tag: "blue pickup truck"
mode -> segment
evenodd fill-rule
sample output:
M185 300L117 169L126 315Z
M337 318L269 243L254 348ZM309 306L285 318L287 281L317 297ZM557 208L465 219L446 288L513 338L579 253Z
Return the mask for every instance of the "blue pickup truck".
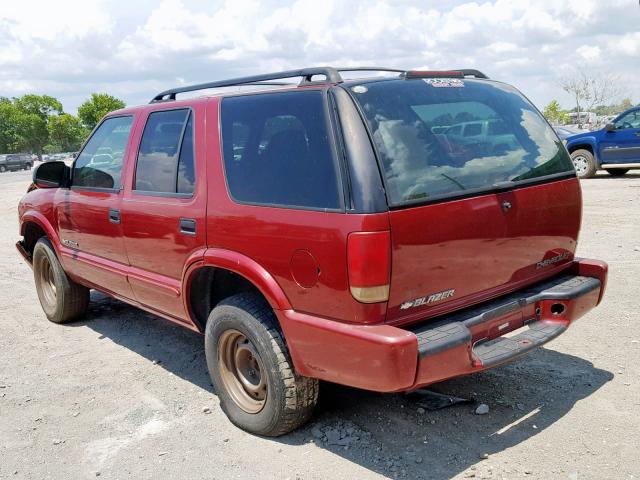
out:
M606 125L603 129L591 132L587 132L569 136L563 141L572 158L578 177L587 178L594 176L597 170L603 169L613 176L622 176L631 169L640 169L640 106L636 106L618 115L612 123Z

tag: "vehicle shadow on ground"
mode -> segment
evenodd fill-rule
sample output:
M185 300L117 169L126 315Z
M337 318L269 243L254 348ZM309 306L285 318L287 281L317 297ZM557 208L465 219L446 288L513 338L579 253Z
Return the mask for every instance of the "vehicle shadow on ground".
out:
M570 411L575 403L590 396L614 377L610 372L596 368L584 359L543 348L514 363L485 372L440 383L429 388L435 391L474 400L472 404L458 405L435 411L420 411L419 399L403 394L379 394L331 384L323 384L317 413L308 425L291 434L271 440L282 444L308 446L311 442L347 460L379 474L394 478L449 478L470 469L475 469L478 478L492 473L486 469L497 468L491 461L491 455L524 442L555 423ZM157 361L159 366L203 389L213 392L206 366L202 336L173 325L158 318L93 291L89 315L91 321L81 323L119 344L153 361ZM537 464L533 451L529 459L519 459L523 472L510 471L512 476L524 475L529 460L532 469ZM478 416L473 412L479 402L490 405L490 413Z

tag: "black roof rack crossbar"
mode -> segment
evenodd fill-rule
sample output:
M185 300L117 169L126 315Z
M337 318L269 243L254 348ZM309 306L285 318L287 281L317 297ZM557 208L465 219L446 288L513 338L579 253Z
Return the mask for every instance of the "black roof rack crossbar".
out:
M478 70L474 69L453 69L453 70L461 72L465 77L470 76L481 79L489 79L489 77L482 72Z
M351 67L353 68L345 67L335 69L339 72L347 72L368 71L373 72L377 71L384 72L404 73L407 71L402 69L397 69L385 67Z
M286 83L265 83L274 80L298 77L303 77L299 85L305 85L323 83L342 83L342 78L336 69L331 67L313 67L303 69L278 72L237 78L204 83L170 89L157 94L150 103L175 100L176 94L214 88L248 85L262 85L266 84L273 85L286 85ZM313 76L324 76L326 79L319 81L313 80Z

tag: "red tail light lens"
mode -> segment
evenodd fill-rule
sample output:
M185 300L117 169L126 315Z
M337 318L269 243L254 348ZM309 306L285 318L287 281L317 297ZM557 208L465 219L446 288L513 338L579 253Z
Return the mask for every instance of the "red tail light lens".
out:
M387 301L389 296L390 268L391 257L390 234L387 230L382 232L359 232L351 233L348 238L348 270L350 289L353 297L357 300L364 303L373 303Z

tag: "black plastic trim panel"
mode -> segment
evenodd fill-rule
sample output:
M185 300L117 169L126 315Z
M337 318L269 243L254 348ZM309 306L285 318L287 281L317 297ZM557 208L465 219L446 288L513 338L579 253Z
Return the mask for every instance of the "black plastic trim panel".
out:
M559 276L497 299L444 316L410 329L418 338L418 349L421 357L432 355L453 348L471 340L471 335L469 328L521 309L529 304L533 304L542 300L571 300L584 295L601 287L600 279L590 277L569 275Z

